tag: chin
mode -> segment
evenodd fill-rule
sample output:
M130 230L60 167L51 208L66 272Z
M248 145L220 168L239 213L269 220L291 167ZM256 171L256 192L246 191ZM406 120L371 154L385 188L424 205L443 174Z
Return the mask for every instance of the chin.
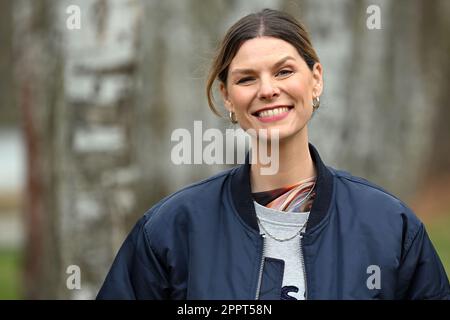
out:
M299 132L294 132L290 130L286 130L286 128L273 128L267 127L269 128L257 128L259 129L253 128L250 130L255 131L256 131L256 134L259 139L266 139L270 141L274 139L276 135L277 136L279 141L281 142L281 141L297 135L298 133ZM275 134L272 132L276 132Z

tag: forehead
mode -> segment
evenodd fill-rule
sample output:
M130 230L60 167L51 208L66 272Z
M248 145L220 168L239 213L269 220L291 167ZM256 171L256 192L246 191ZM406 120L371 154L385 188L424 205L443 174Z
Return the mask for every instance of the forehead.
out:
M295 47L288 42L274 37L258 37L246 41L242 44L232 61L231 60L230 69L244 67L249 67L256 66L263 63L265 65L272 62L274 63L287 56L291 56L298 62L303 61Z

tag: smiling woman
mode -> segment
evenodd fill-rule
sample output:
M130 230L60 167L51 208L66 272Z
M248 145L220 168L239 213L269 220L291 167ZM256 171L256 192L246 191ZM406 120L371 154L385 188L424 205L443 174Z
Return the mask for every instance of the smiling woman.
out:
M284 300L321 299L444 299L450 297L450 286L443 267L422 223L402 201L367 180L324 165L316 149L308 141L308 123L318 106L323 88L322 68L304 26L288 14L274 10L266 10L245 16L228 30L213 62L207 85L208 100L214 113L219 114L213 103L212 88L217 81L231 121L245 130L254 130L254 141L263 139L278 147L278 170L269 176L261 174L264 163L247 157L246 163L189 186L163 199L144 214L124 242L98 295L99 299L278 299ZM262 129L276 134L261 135Z

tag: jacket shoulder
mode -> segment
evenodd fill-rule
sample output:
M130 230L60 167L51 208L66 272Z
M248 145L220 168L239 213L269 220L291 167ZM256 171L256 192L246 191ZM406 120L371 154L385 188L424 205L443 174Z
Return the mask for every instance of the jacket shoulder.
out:
M386 214L387 217L400 214L409 220L411 227L418 229L422 223L413 211L404 202L394 195L376 184L364 178L352 175L352 174L346 171L329 168L330 170L337 180L339 196L348 197L355 203L374 208L381 208L385 210L378 210L378 214Z
M376 200L381 200L388 201L395 205L406 206L400 199L380 186L364 178L357 176L355 176L348 172L343 170L338 170L331 168L329 168L332 173L339 182L344 184L350 187L350 191L356 192L361 194L362 193L376 197L380 198Z
M154 205L144 214L145 226L146 229L159 228L165 226L176 224L185 219L188 214L200 214L208 209L212 210L214 205L218 204L219 200L222 196L225 183L230 175L232 175L236 168L231 168L218 173L212 176L194 183L186 186L162 199Z
M359 221L359 225L370 226L369 229L373 228L378 233L383 233L385 238L401 236L403 246L404 250L408 249L417 235L424 227L422 222L408 205L392 194L381 187L361 177L355 176L346 171L330 168L337 181L336 193L337 201L348 205L346 212L355 221Z

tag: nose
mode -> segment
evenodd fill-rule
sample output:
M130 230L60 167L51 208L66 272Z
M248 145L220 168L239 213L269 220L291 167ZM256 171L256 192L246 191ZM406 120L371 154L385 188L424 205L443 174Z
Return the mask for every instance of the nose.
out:
M279 89L271 79L261 79L260 86L258 93L258 98L264 100L270 100L280 95L280 91Z

